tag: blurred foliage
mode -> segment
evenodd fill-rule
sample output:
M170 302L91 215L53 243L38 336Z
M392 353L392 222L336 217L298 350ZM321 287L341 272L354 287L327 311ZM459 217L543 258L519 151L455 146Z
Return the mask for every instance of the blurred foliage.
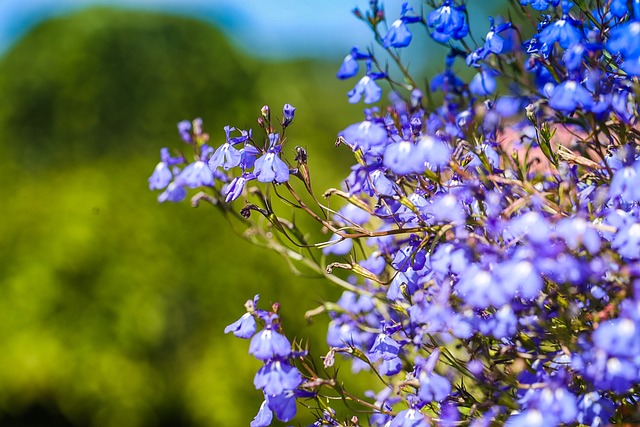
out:
M37 28L0 60L0 266L0 425L105 426L249 425L263 397L251 385L259 364L247 355L248 343L222 333L224 327L242 314L244 301L259 291L264 305L280 301L288 336L309 337L311 347L324 351L325 323L307 327L302 314L323 299L335 299L339 293L322 281L293 277L279 258L241 240L209 205L194 210L186 205L158 205L146 183L162 146L181 147L175 126L180 119L202 116L214 146L224 141L223 126L252 127L262 105L268 102L276 113L286 101L298 107L295 124L288 133L292 144L308 147L311 165L317 190L338 185L351 159L345 148L334 148L335 132L361 117L360 107L349 107L344 101L348 83L333 81L337 64L295 63L260 63L236 53L214 29L198 21L155 14L94 9L47 22Z

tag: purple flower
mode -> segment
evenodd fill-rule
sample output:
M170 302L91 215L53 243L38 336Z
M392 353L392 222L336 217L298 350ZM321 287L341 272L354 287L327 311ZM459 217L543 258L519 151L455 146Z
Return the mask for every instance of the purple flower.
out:
M164 162L159 162L151 175L148 180L150 190L159 189L157 190L163 189L167 187L171 181L173 177L171 170L168 165Z
M623 167L615 172L609 189L610 197L614 198L618 197L627 202L631 202L640 201L640 161L636 161L633 165Z
M286 337L275 331L271 327L267 327L254 336L250 342L249 353L260 360L266 361L278 357L284 358L289 356L291 353L291 345Z
M243 315L236 321L226 327L224 331L225 334L231 332L237 337L247 339L252 337L256 331L256 323L254 317L248 312Z
M191 122L187 120L183 120L177 124L178 131L180 135L184 142L188 143L192 143L193 139L191 134L191 130L192 126Z
M269 134L270 143L270 147L266 153L255 161L254 168L254 174L259 182L264 182L266 183L273 182L281 183L289 181L289 167L280 159L279 154L281 146L277 144L279 138L279 134Z
M614 55L621 54L626 59L637 59L640 55L640 44L636 42L640 36L640 21L633 20L611 29L606 47L609 52Z
M322 249L323 254L326 255L333 254L342 256L347 254L351 251L353 244L353 239L344 239L337 234L333 234L329 241L329 244Z
M214 176L212 171L203 160L199 160L186 166L179 175L175 179L175 183L191 188L195 188L203 186L208 186L210 187L214 185Z
M255 179L255 177L252 173L246 174L236 177L227 185L223 188L222 193L225 197L225 203L228 203L232 201L237 199L242 193L246 182L250 180Z
M430 427L429 419L426 415L422 414L419 410L415 409L408 409L400 412L393 419L389 425L389 427Z
M387 143L388 137L388 133L385 127L381 123L374 121L366 120L362 122L353 124L344 129L339 135L355 150L360 149L365 153L371 151L376 154L382 154Z
M275 414L278 420L286 422L294 418L296 414L296 400L294 391L287 390L280 394L268 397L268 406Z
M441 401L451 394L451 383L445 377L433 372L423 372L419 375L420 385L418 396L425 402Z
M364 94L364 102L368 104L378 102L381 98L382 94L382 90L376 83L374 78L368 75L365 75L360 79L356 85L347 95L350 103L358 103Z
M583 37L582 31L578 28L579 22L574 20L567 16L564 16L563 18L552 23L543 29L538 36L538 42L551 46L557 41L562 48L567 49L574 45L579 43L582 41Z
M419 172L420 173L424 171L424 162L421 162L419 156L416 156L415 146L413 142L403 140L387 145L384 153L383 164L395 173L399 175L404 175L415 172Z
M502 53L511 49L511 44L509 40L505 40L502 36L498 35L503 32L512 28L512 24L509 22L496 26L494 22L493 18L490 17L491 29L487 34L485 38L484 52L497 54L497 55Z
M165 191L158 196L158 201L161 203L166 201L175 202L180 202L186 198L187 192L185 188L181 185L175 182L171 182L168 186Z
M292 122L294 118L296 108L292 106L292 105L288 103L284 105L283 110L283 119L282 126L285 127L289 126Z
M273 417L273 412L269 409L266 399L261 405L259 410L257 414L250 424L250 427L266 427L270 425L272 421Z
M258 389L262 389L266 395L277 395L282 393L286 390L294 390L302 383L302 377L299 371L284 360L269 360L264 366L259 369L254 378L254 386Z

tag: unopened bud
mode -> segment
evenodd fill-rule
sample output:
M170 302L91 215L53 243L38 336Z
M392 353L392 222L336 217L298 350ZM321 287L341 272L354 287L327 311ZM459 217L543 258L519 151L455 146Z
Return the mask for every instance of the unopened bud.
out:
M268 122L270 122L270 107L267 105L266 105L261 108L261 113L263 118Z

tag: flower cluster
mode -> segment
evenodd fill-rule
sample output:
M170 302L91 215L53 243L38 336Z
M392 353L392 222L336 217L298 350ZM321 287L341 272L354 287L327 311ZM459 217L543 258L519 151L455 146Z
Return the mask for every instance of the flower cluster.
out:
M261 191L253 191L263 207L250 203L241 211L247 220L252 210L267 218L269 229L283 233L293 245L277 242L255 222L247 224L276 251L317 272L345 290L337 304L326 303L319 312L329 312L328 346L323 372L305 370L304 377L290 362L291 348L268 315L259 315L266 328L252 339L250 353L264 361L266 374L255 381L265 394L265 405L283 420L276 397L287 391L293 403L301 384L322 415L314 425L360 425L357 417L341 422L323 397L332 391L369 412L369 426L401 427L470 425L545 426L575 425L600 426L615 422L640 423L640 160L637 97L640 73L640 1L521 0L515 11L521 21L490 20L484 43L475 43L469 32L466 5L444 0L424 17L406 4L388 27L384 7L372 0L368 12L353 12L372 29L376 40L405 80L395 81L374 51L351 50L337 73L341 79L357 76L360 61L366 61L366 74L348 94L349 102L379 103L383 91L376 81L386 80L391 88L386 108L365 108L363 120L340 131L337 145L352 152L356 162L345 175L343 188L326 190L324 198L344 200L344 207L333 211L312 194L305 152L299 149L294 170L280 158L283 139L262 121L268 143L257 147L248 131L233 139L214 151L206 146L199 123L178 125L183 139L197 148L194 162L177 171L185 156L171 157L166 149L149 182L152 189L166 189L159 199L174 201L185 198L185 187L212 187L215 180L232 180L222 192L228 202L237 198L247 180L286 185L290 204L310 215L331 235L325 242L310 244L295 224L277 216ZM418 86L400 59L399 51L410 44L418 27L449 48L442 73L432 79L428 88ZM380 381L381 391L359 398L348 394L327 370L334 365L336 352L350 358L353 371L370 370ZM229 328L245 338L255 333L251 313ZM287 180L297 176L315 203L309 206ZM456 67L470 67L476 73L468 82L456 74ZM352 277L343 281L330 273L335 267L350 271ZM265 334L276 339L258 348L252 341ZM219 168L241 168L238 176L220 174ZM322 248L322 260L306 252ZM277 374L267 364L279 362Z
M285 143L284 131L293 121L295 108L287 103L283 109L283 117L281 122L282 134L275 133L270 118L270 108L265 106L262 111L263 115L260 122L265 133L264 144L259 144L254 140L250 131L240 130L228 126L224 127L226 142L215 149L208 145L209 135L202 132L202 119L195 119L192 123L186 120L179 123L178 128L182 140L193 147L195 154L195 160L189 164L184 156L171 157L167 148L161 149L161 159L149 179L150 190L164 190L158 197L159 201L181 202L187 195L186 188L213 188L217 180L223 187L220 192L227 204L241 196L247 182L254 180L264 183L283 183L289 180L290 170L288 166L281 158L281 151ZM234 170L239 170L239 175L234 177ZM240 135L231 136L234 131ZM179 165L185 165L181 170Z
M225 333L231 332L239 338L250 339L249 353L265 364L255 374L254 383L256 389L262 390L265 399L250 427L264 427L271 424L274 413L277 419L283 421L290 421L296 415L296 397L309 396L298 388L304 379L296 367L292 365L291 360L295 358L304 356L305 352L294 352L290 343L286 337L279 332L279 318L276 305L273 312L257 309L258 295L252 300L248 300L245 305L247 312L239 319L225 328ZM257 325L256 319L265 326L256 334Z

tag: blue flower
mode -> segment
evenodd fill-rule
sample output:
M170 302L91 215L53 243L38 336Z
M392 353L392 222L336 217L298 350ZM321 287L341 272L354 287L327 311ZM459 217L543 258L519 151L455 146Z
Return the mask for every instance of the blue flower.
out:
M579 83L573 80L568 80L555 87L549 99L549 106L563 113L572 113L579 107L589 110L593 107L594 103L592 94Z
M266 399L261 405L259 410L257 414L250 424L250 427L266 427L270 425L272 421L273 417L273 412L269 409Z
M427 21L427 25L434 30L430 34L437 42L446 43L451 37L455 40L459 40L465 37L468 33L469 28L466 21L465 6L457 6L450 0L444 0L443 4L438 8L428 14Z
M296 413L296 397L294 391L287 390L280 394L273 396L268 396L268 406L275 413L278 420L286 422L294 418Z
M480 72L476 74L469 84L469 90L472 94L480 96L488 96L494 93L496 89L497 85L495 78L494 77L498 74L495 71L487 69Z
M209 159L208 164L211 170L215 170L222 165L225 170L238 166L241 160L241 155L240 151L234 148L232 144L238 143L230 139L230 132L236 129L225 125L225 130L227 137L226 143L219 147Z
M282 126L285 127L289 126L292 122L294 118L296 108L292 106L292 105L288 103L284 105L283 110L283 119Z
M358 74L359 68L358 60L371 59L371 55L359 52L357 47L353 47L350 53L345 57L337 74L337 78L341 79L345 79L350 78Z
M203 160L199 160L186 166L176 178L175 181L177 184L191 188L196 188L202 186L214 186L214 177L212 171Z
M243 315L236 321L229 325L225 328L224 333L232 332L237 337L247 339L252 337L256 331L256 323L254 317L248 312Z
M165 191L158 196L158 201L161 203L166 201L175 202L180 202L186 198L187 192L183 185L178 184L175 182L171 182L168 186Z
M266 153L255 161L254 168L254 174L259 182L273 182L282 183L289 180L289 167L280 159L279 154L281 147L278 143L279 135L277 134L269 134L270 143L270 147Z
M253 168L255 164L256 159L260 154L260 150L253 146L254 145L247 144L240 150L241 156L241 160L239 165L243 170Z
M353 124L344 129L339 135L351 146L354 151L360 149L366 154L371 151L374 154L382 154L387 143L388 139L388 133L385 127L380 122L374 121L366 120L362 122Z
M225 204L237 199L241 195L247 180L248 181L256 178L253 173L246 174L236 177L227 185L223 189L222 194L226 196L225 199Z
M640 37L640 21L633 20L611 29L606 47L612 55L622 54L625 59L630 60L637 59L640 55L640 43L637 43L638 37Z
M610 197L614 198L619 197L626 202L633 202L640 201L640 161L636 161L633 165L623 167L615 172L609 190Z
M409 409L399 412L393 419L389 425L389 427L429 427L430 425L428 417L416 409Z
M268 326L252 338L249 349L249 353L260 360L266 361L278 357L283 358L288 357L291 353L291 345L286 337L272 329L270 326Z
M401 18L393 22L383 39L383 47L387 48L391 47L400 48L407 47L410 43L413 36L406 25L408 23L418 22L422 19L417 16L407 16L407 13L413 9L409 7L406 1L402 6Z
M563 18L552 23L543 29L538 36L538 42L551 46L557 41L562 48L566 49L582 41L583 37L582 31L578 28L579 22L574 20L567 16L564 16Z
M412 38L412 34L407 27L405 23L401 18L393 22L383 39L383 46L386 48L392 47L399 48L407 47L410 43Z
M266 395L277 395L282 393L286 390L295 390L301 383L303 379L299 371L284 360L272 360L267 362L264 366L259 369L254 378L254 386L258 389L262 389Z
M193 139L191 134L191 130L192 126L191 122L187 120L183 120L177 124L178 131L180 135L184 142L188 143L192 143Z
M538 11L546 10L550 6L556 7L560 2L560 0L520 0L520 4L524 6L531 5L532 8Z
M366 75L361 78L352 90L347 93L349 103L358 103L364 94L364 102L368 104L378 102L381 98L382 94L382 90L375 81L378 78L384 77L384 74L374 73L370 72L371 63L367 62L368 71Z
M590 427L597 427L610 424L610 420L614 413L615 407L612 401L607 398L602 396L597 392L591 392L581 396L578 402L578 413L577 420L580 424L584 424Z
M415 146L413 142L403 140L387 145L384 153L383 164L395 173L399 175L405 175L413 172L424 173L424 162L421 162L419 156L416 156Z
M348 254L351 250L353 245L353 239L344 239L337 234L333 234L329 241L329 244L321 249L324 255L334 254L340 256Z
M445 142L438 138L428 136L424 136L419 139L416 150L418 156L425 164L426 168L436 172L440 168L447 166L451 160L452 150Z
M515 414L510 417L505 424L505 427L545 427L556 426L558 422L553 422L553 420L548 419L543 412L537 409L532 409L526 411Z
M417 395L425 402L441 401L451 394L451 383L445 377L433 372L428 373L423 371L419 377L420 383L420 387Z
M629 9L626 0L612 0L610 6L610 13L618 18L621 18L629 12Z

